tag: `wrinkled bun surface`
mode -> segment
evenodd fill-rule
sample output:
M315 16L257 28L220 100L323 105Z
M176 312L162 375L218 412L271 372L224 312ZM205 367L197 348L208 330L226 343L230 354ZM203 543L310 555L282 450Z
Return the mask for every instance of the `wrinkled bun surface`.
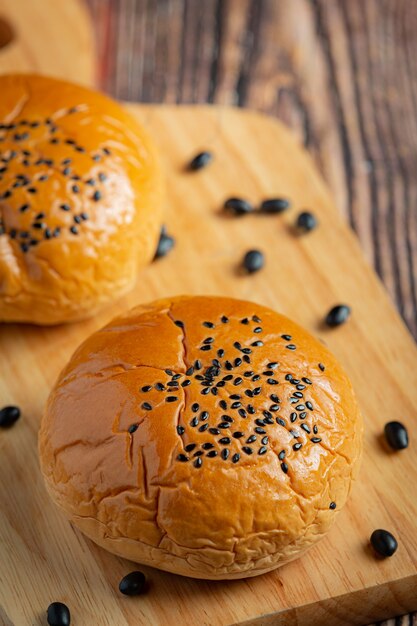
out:
M217 297L178 297L136 307L87 339L73 356L50 395L40 432L41 467L51 496L81 530L100 545L128 559L192 577L211 578L238 578L263 573L296 558L324 535L345 503L357 470L362 444L362 425L351 384L334 357L306 331L282 315L253 303Z
M161 180L153 145L141 128L117 103L99 93L65 82L33 75L0 75L0 320L54 324L92 315L104 305L132 288L137 276L138 268L150 260L155 250L161 221Z

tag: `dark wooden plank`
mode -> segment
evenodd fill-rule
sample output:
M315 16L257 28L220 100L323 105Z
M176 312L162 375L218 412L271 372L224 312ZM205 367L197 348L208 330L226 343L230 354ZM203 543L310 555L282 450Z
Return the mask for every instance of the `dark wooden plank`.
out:
M208 102L251 107L278 117L293 129L311 152L333 192L337 205L358 235L365 254L380 276L412 333L417 335L417 143L417 4L405 0L237 0L88 0L96 30L101 86L117 98L134 101L180 103ZM417 626L415 614L381 623L385 626Z

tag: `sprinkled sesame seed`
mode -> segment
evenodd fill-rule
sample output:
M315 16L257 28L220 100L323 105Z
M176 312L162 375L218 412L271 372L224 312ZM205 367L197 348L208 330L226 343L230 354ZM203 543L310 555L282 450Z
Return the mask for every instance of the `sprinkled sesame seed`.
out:
M336 509L336 503L333 501L332 501L329 506L329 508L333 510Z
M175 325L181 328L184 328L184 324L183 322L179 320L175 320Z
M139 425L136 423L131 425L128 427L128 431L131 435L132 434L137 430Z
M178 400L178 397L174 396L167 396L165 399L166 402L170 403L174 402Z
M288 466L287 463L283 462L281 464L281 468L284 473L287 474L288 470Z
M314 443L318 443L322 441L321 438L317 437L312 437L310 440Z
M319 363L318 366L321 371L325 371L325 367L323 363Z
M189 459L190 458L183 454L179 454L177 457L177 460L181 462L187 462Z
M260 455L264 455L267 451L267 447L263 446L259 449L258 454Z
M199 468L202 466L202 459L203 458L199 457L194 461L194 464L193 462L194 467Z
M178 435L180 435L184 434L185 430L185 428L181 426L177 426L177 431Z
M208 457L213 458L211 457L216 457L218 453L217 452L216 450L211 450L205 455Z
M250 455L253 453L253 449L247 446L243 446L242 449L245 453L245 454Z
M232 458L232 462L235 463L237 463L238 462L240 458L240 454L239 453L235 453Z

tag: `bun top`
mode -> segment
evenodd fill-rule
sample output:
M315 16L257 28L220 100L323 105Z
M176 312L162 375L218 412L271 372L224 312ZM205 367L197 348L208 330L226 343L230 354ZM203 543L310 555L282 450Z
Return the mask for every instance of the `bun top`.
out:
M101 305L132 286L139 263L146 263L154 252L159 228L161 186L160 175L153 146L144 132L117 103L99 93L70 83L34 75L0 75L0 210L0 320L32 321L40 323L55 323L93 314Z
M90 337L74 354L51 394L40 432L40 448L43 471L52 495L74 520L96 540L105 533L106 541L99 542L119 554L169 570L205 578L251 575L269 570L296 556L323 535L345 502L361 451L361 424L357 405L349 380L329 351L297 324L271 310L249 302L213 297L176 297L135 308ZM98 520L101 530L90 531L82 523L83 518ZM120 538L130 540L124 551ZM148 555L143 545L154 548Z

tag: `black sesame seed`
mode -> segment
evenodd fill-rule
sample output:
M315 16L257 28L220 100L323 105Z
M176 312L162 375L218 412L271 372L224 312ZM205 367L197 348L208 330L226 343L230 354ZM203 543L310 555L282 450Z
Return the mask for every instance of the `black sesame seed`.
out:
M276 422L280 425L285 427L286 425L285 421L281 418L276 418Z
M305 405L303 404L299 404L295 407L297 411L304 411L305 409Z
M378 529L372 532L370 539L371 544L374 549L380 556L387 557L391 557L396 551L398 547L397 541L393 535L388 531L382 529Z
M191 443L187 445L184 448L186 452L190 452L196 448L196 443Z
M251 346L255 347L259 347L264 345L262 341L256 341L251 343Z
M239 377L236 377L233 382L233 385L236 386L240 385L243 381L243 378Z
M211 457L216 457L218 453L217 452L216 450L212 450L210 451L205 455L208 457L213 458Z
M20 409L16 406L4 406L0 411L0 427L4 428L12 426L20 417L21 413Z
M240 458L240 454L239 453L235 453L232 458L232 462L235 463L237 463L238 462Z
M409 444L408 433L406 427L401 423L397 421L391 421L386 424L384 428L384 434L387 442L391 448L395 450L399 450L407 448Z
M243 446L242 449L245 453L245 454L250 455L253 453L253 449L247 446Z
M204 432L208 429L209 425L206 423L202 425L198 428L199 432Z
M70 626L71 621L71 617L69 608L64 604L60 602L53 602L48 606L47 611L47 622L49 626Z
M186 374L187 376L191 376L194 372L194 367L192 366L190 367L186 370Z
M306 401L306 403L305 403L307 408L312 411L314 410L314 407L312 403L310 402L312 401Z
M236 401L232 403L231 406L232 409L237 409L241 407L241 403L240 401Z
M303 412L299 413L299 418L301 419L305 419L307 415L307 413L306 412Z
M141 388L141 391L147 393L145 392L149 392L152 388L152 385L146 385Z
M223 410L227 410L227 402L224 400L220 400L219 405Z
M309 435L311 431L309 427L306 423L302 423L304 424L301 424L301 428L306 432L307 432Z
M193 462L194 467L199 468L202 466L202 459L203 458L199 457L194 461L194 464Z
M180 435L184 434L185 430L185 428L181 426L177 426L177 431L178 435Z
M190 426L192 427L196 427L198 425L199 421L198 417L194 417L190 422Z
M222 323L227 323L229 322L229 318L227 316L223 315L222 314L221 319L220 317Z
M192 382L188 379L184 380L181 384L181 387L186 387L190 385L191 383Z
M246 413L245 409L242 408L238 410L239 415L243 418L246 418L247 417L247 413Z
M214 387L214 388L211 389L212 396L213 395L217 395L218 393L218 389Z
M271 406L270 404L269 410L275 412L275 411L279 411L281 407L280 406L279 404L272 404Z
M229 445L231 443L231 439L228 437L223 437L219 439L219 443L223 445Z
M246 354L244 354L243 359L244 362L248 364L252 363L251 362L250 357ZM242 349L242 352L244 352L250 349L245 348L247 349Z
M275 379L271 378L268 378L266 382L271 385L276 385L280 383Z
M318 433L318 429L317 425L314 425L313 428L313 433L316 434Z
M295 392L294 391L293 396L297 398L302 398L303 396L304 395L300 392Z
M205 442L207 443L203 443L202 446L203 449L206 450L212 449L214 446L215 445L209 442Z
M209 432L214 435L218 435L222 432L217 428L211 427L210 429L209 427ZM229 426L228 424L227 427Z
M258 454L260 455L264 455L267 451L267 447L263 446L259 449Z
M258 426L256 427L255 427L254 431L259 434L265 434L266 432L267 431L263 428Z
M141 407L145 410L152 410L152 405L150 403L146 402L142 403Z
M177 457L177 460L181 462L187 462L189 459L190 458L183 454L179 454Z
M318 366L321 371L325 371L325 367L323 363L319 363Z
M322 441L321 438L317 437L313 437L312 439L311 437L311 441L314 443L318 443Z
M193 403L191 407L193 413L198 412L198 411L200 407L198 403Z
M244 215L253 212L254 208L252 204L244 199L238 198L233 197L228 199L224 204L224 208L230 212L236 215Z
M225 350L223 349L219 349L217 352L217 356L220 358L222 358L224 355L225 354Z
M202 389L200 393L202 395L208 395L210 393L210 389L211 388L207 387L203 389Z
M297 413L293 412L290 415L290 420L292 423L296 421L297 417Z
M332 501L329 506L329 509L333 509L332 510L336 509L336 503L333 501Z
M296 346L293 344L289 344L285 346L287 350L288 349L293 351L296 350Z
M174 402L178 400L178 397L174 396L167 396L165 399L166 402L170 403Z
M287 463L283 462L281 464L281 468L284 473L287 474L288 470L288 466Z
M198 457L203 455L204 453L205 452L199 450L197 451L193 454L193 457Z
M202 421L206 421L208 419L209 415L208 411L204 411L202 412L201 412L200 416L200 420Z
M215 328L215 324L211 322L207 321L206 321L202 323L202 325L208 328Z
M136 423L129 426L128 431L131 435L132 434L138 429L139 424Z
M235 400L240 400L241 398L242 397L238 394L231 394L229 397L230 399Z
M309 378L305 377L302 378L302 379L306 384L311 385L312 383L312 382Z
M228 459L230 453L229 449L225 448L226 449L222 449L221 454L221 456L223 460L227 460L227 457Z
M257 250L250 250L244 255L243 262L243 266L248 273L254 273L258 271L263 268L264 264L264 255L261 251Z
M301 449L302 445L301 443L297 443L292 446L295 451L299 451L297 450Z
M211 350L211 345L207 344L203 345L200 348L201 351L207 351Z
M351 310L349 306L343 304L335 306L330 310L326 316L325 321L326 325L330 327L335 327L340 325L346 322L351 314Z
M174 322L176 326L181 327L179 328L184 328L184 324L183 322L179 320L175 320Z
M233 438L238 439L243 437L244 435L245 434L239 431L236 431L232 434Z
M22 204L24 205L20 206L19 210L22 214L23 213L29 209L30 207L30 205L28 204Z
M246 443L252 443L256 441L257 439L256 435L252 435L247 438Z
M155 384L155 388L160 391L163 391L165 388L164 384L160 383L162 382L158 382Z
M234 367L239 367L242 363L243 362L241 358L240 359L239 357L234 360Z
M221 429L225 429L230 428L230 423L226 421L222 421L216 426Z
M279 454L278 455L279 460L283 460L285 458L286 454L285 450L281 450Z

